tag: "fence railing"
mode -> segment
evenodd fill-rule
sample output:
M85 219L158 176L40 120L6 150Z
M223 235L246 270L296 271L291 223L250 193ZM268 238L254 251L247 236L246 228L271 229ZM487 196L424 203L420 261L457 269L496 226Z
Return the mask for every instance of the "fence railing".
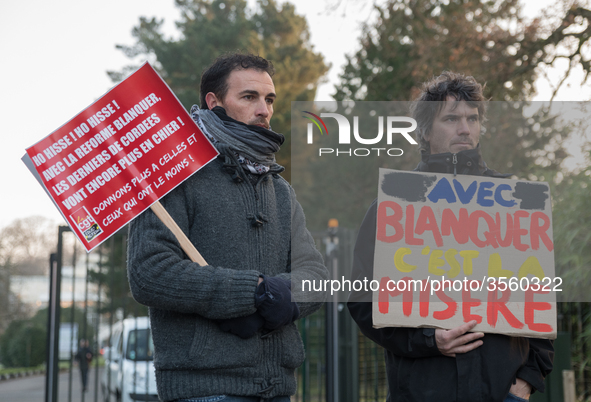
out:
M125 356L130 338L129 331L125 335L121 327L123 318L147 316L147 308L135 302L130 294L126 273L126 229L122 230L87 256L76 248L73 234L64 228L60 232L61 250L51 258L53 299L50 303L47 321L50 325L48 360L56 364L47 370L47 401L67 401L83 401L115 400L124 392L143 393L146 401L155 397L149 366L144 361L131 356L139 356L139 344L136 339L134 352ZM383 349L362 335L348 313L345 300L332 300L314 314L299 320L298 325L306 351L306 361L297 371L298 383L297 394L291 399L298 402L329 402L384 401L388 392ZM560 364L572 367L575 372L576 389L579 401L591 400L591 305L587 303L559 303L559 332L565 334L556 345L558 358L568 355L569 360ZM356 235L355 231L342 228L331 228L325 232L313 233L318 248L324 257L332 276L350 278L354 243ZM87 339L94 354L88 380L91 393L83 393L78 385L79 375L73 359L79 339ZM65 353L68 373L67 385L57 382L59 353ZM557 401L557 384L552 393L534 395L534 400ZM128 369L118 377L112 373L123 370L124 359ZM62 306L51 314L51 303ZM62 323L71 325L69 332L60 328ZM63 337L70 337L69 342L63 341Z

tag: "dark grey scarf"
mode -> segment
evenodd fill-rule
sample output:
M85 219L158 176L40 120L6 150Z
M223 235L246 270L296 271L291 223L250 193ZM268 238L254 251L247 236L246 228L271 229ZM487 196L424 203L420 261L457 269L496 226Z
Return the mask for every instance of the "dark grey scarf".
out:
M260 164L269 167L275 163L275 154L280 148L284 141L283 135L255 125L249 125L235 120L228 116L223 108L219 107L215 107L211 110L201 109L196 105L191 108L191 115L193 119L205 133L213 137L214 142L219 142L227 145L229 149L241 156L256 164Z

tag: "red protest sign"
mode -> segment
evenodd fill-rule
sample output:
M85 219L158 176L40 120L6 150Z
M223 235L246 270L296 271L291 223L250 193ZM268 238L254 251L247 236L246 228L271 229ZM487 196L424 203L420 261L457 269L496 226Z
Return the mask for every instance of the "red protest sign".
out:
M216 157L218 153L192 120L174 94L150 65L146 64L91 105L54 132L26 150L48 193L86 249L90 251L189 177L203 166Z

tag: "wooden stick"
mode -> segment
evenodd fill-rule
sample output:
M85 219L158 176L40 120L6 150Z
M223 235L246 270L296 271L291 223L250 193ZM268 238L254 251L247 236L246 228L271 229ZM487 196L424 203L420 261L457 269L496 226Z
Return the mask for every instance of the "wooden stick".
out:
M197 262L199 265L204 266L208 265L202 256L173 219L159 201L156 201L151 207L152 210L157 216L173 233L179 242L183 250L190 258L193 262Z

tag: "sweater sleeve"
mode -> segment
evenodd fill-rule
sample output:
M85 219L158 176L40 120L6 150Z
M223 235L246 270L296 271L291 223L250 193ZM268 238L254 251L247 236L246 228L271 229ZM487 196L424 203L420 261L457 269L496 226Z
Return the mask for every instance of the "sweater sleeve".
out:
M203 266L191 261L184 253L174 235L155 215L151 210L147 210L130 223L128 254L128 278L132 294L136 301L147 306L184 313L197 314L210 319L222 319L248 315L255 312L254 295L258 282L259 272L252 270L238 270L221 267ZM184 233L188 235L190 225L184 187L188 180L160 201Z
M306 227L305 215L301 206L297 200L293 188L289 187L291 194L291 246L288 273L278 275L291 281L292 294L294 302L296 301L300 310L300 314L298 318L302 318L311 314L318 310L324 302L326 295L324 291L315 291L309 287L303 287L304 280L313 283L318 283L328 278L328 271L323 261L321 253L317 250L314 239Z
M435 328L406 328L398 327L374 328L372 317L372 291L354 291L349 295L348 308L350 313L364 335L379 345L396 355L403 357L417 358L442 355L435 344ZM373 279L373 268L376 231L377 200L370 207L362 223L355 246L351 281L357 280L362 281L367 278L368 282Z

